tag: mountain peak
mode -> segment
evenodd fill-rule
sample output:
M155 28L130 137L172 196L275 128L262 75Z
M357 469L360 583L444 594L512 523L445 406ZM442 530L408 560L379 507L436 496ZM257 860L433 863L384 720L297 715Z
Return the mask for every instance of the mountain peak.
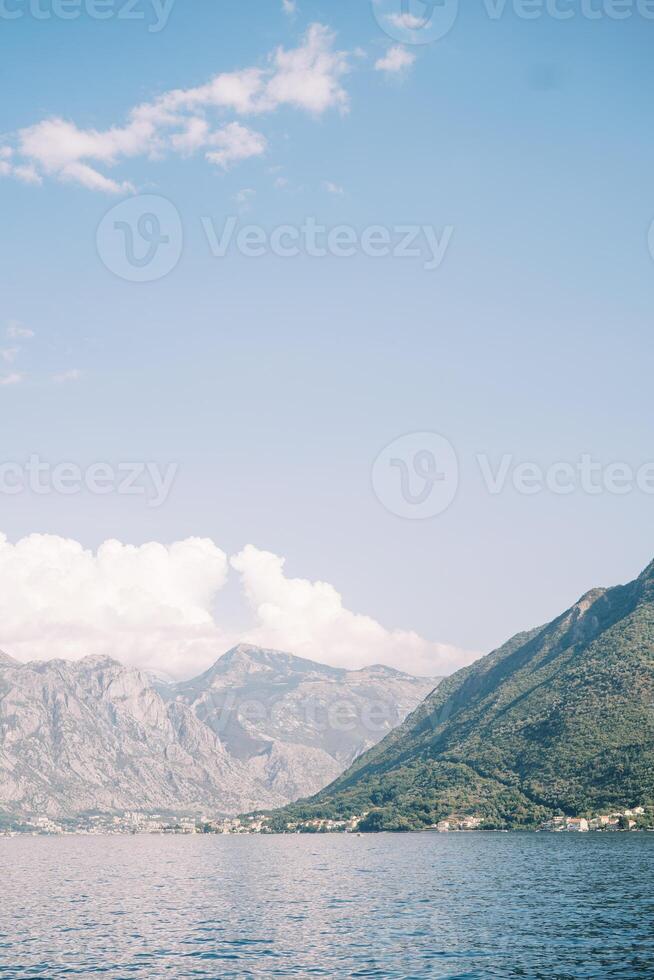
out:
M346 672L340 669L306 659L283 651L242 643L233 648L219 658L206 674L224 674L232 670L237 669L253 672L260 670L277 670L286 673L299 673L304 674L315 671L325 674L340 675Z
M492 828L534 826L553 813L610 812L620 806L633 807L653 798L654 789L651 708L654 674L652 623L654 619L654 562L634 583L587 592L576 604L546 626L517 636L483 659L447 678L405 722L377 745L355 760L350 769L314 798L302 802L302 818L327 815L332 818L377 807L382 829L431 826L454 811L481 817Z
M291 656L283 652L264 648L255 645L244 643L240 643L225 653L220 660L233 662L239 660L245 661L246 660L253 661L258 663L266 661L270 655L286 657Z
M78 661L79 664L93 669L104 667L116 667L126 669L125 666L115 659L107 655L98 654L100 655L87 655Z

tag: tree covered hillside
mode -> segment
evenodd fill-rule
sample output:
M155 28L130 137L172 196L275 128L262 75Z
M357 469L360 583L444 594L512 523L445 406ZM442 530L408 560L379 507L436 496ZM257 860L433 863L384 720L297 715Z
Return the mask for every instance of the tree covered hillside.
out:
M415 829L433 824L453 813L482 816L487 827L532 826L553 813L579 814L654 803L654 562L638 579L626 586L592 591L550 625L517 636L481 660L446 679L406 721L317 796L276 813L274 822L281 830L289 821L321 816L340 818L371 811L362 829Z

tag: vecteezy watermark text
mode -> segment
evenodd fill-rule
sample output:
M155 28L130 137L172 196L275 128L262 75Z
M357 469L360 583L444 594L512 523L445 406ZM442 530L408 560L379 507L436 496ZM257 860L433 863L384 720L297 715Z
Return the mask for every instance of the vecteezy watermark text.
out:
M232 215L219 220L209 216L200 217L202 232L211 256L222 261L234 253L247 258L261 258L267 255L285 259L304 257L347 259L359 256L375 259L389 258L416 261L429 273L439 269L444 261L454 234L454 226L446 225L441 230L426 224L370 225L360 229L346 224L327 226L311 215L298 224L281 224L269 229L253 224L244 224L238 216ZM98 254L105 266L116 275L129 282L152 282L167 276L177 265L183 253L184 231L179 211L168 199L154 195L136 195L121 202L106 213L97 228L96 243Z
M148 31L153 34L162 31L167 25L175 0L0 0L0 20L15 20L30 17L38 21L62 20L73 21L85 16L93 20L111 20L146 22Z
M561 497L580 492L590 495L627 495L636 491L654 496L654 461L648 461L636 467L624 462L611 462L607 464L593 459L591 454L582 454L576 462L558 461L546 466L533 462L517 461L512 454L505 454L494 466L488 456L481 454L476 458L487 492L492 495L499 495L510 484L518 494L528 496L539 494L546 491Z
M229 216L221 226L208 216L201 219L212 256L224 259L232 250L246 257L258 258L268 254L283 258L295 258L302 255L312 258L349 258L359 255L374 258L420 259L425 270L432 271L438 269L443 262L454 232L453 226L446 226L440 233L431 225L372 225L360 230L350 225L343 224L331 227L320 223L315 217L307 217L301 225L282 224L269 231L258 225L241 225L239 217Z
M484 15L492 22L499 22L510 14L523 21L536 21L548 18L555 21L564 22L580 18L589 21L611 20L622 21L637 17L647 21L654 21L654 0L479 0L479 7ZM374 15L379 25L386 35L407 45L423 45L432 43L445 37L454 27L458 18L460 4L459 0L371 0Z
M304 726L316 733L350 733L359 730L378 736L399 724L398 710L392 703L382 700L369 700L308 696L290 703L283 699L268 701L252 698L242 699L233 693L228 693L220 705L214 730L222 736L233 726L265 725L273 728L286 719L291 711L296 725Z
M33 453L26 462L8 461L0 462L0 496L15 496L24 492L29 492L41 496L58 495L71 496L86 492L95 495L107 495L111 494L143 497L150 508L162 507L169 497L179 470L178 464L173 463L163 466L154 462L122 462L114 465L106 462L96 462L84 468L73 462L49 463Z
M545 493L561 497L575 494L625 496L635 493L654 496L654 460L647 460L637 465L621 461L603 462L584 452L575 460L558 460L545 465L506 454L496 459L482 453L474 455L472 468L465 467L468 480L479 479L485 493L493 497L510 491L522 496L534 496ZM385 508L394 515L412 520L429 519L442 513L455 501L461 481L458 455L449 440L437 433L422 432L409 434L393 441L377 456L372 468L372 482L374 493Z

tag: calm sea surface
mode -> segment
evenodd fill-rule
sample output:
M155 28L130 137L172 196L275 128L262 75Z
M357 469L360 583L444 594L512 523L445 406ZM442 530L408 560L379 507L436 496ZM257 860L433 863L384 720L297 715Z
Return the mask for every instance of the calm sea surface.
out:
M308 977L423 978L647 978L654 978L654 834L611 835L483 834L362 836L22 838L0 839L0 978L55 978L63 977L156 978Z

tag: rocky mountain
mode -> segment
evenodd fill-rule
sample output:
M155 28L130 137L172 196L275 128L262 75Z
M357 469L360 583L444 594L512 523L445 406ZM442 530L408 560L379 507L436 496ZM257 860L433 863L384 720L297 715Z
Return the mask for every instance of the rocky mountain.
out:
M398 729L360 758L336 781L312 799L284 810L274 818L281 829L288 820L315 816L340 817L371 811L363 829L418 829L454 814L482 816L487 827L530 826L557 811L572 815L654 803L654 563L631 585L592 591L552 623L516 637L481 660L446 679Z
M381 665L354 671L334 668L279 652L241 645L224 655L210 670L193 680L173 686L157 686L164 699L190 707L200 721L212 730L231 757L247 765L247 771L263 782L270 792L292 800L319 790L343 771L353 760L399 724L436 685L434 679L415 678Z
M381 668L352 672L338 671L282 654L240 647L223 657L207 674L181 685L166 685L109 658L90 657L78 662L52 661L22 664L0 655L0 811L16 813L37 812L60 816L91 810L111 811L124 809L232 812L280 805L325 785L358 754L416 706L434 682L419 680ZM314 696L328 705L326 723L317 707L317 722L301 714ZM354 713L353 728L341 731L340 717L328 708L337 703ZM389 721L378 720L383 707Z

